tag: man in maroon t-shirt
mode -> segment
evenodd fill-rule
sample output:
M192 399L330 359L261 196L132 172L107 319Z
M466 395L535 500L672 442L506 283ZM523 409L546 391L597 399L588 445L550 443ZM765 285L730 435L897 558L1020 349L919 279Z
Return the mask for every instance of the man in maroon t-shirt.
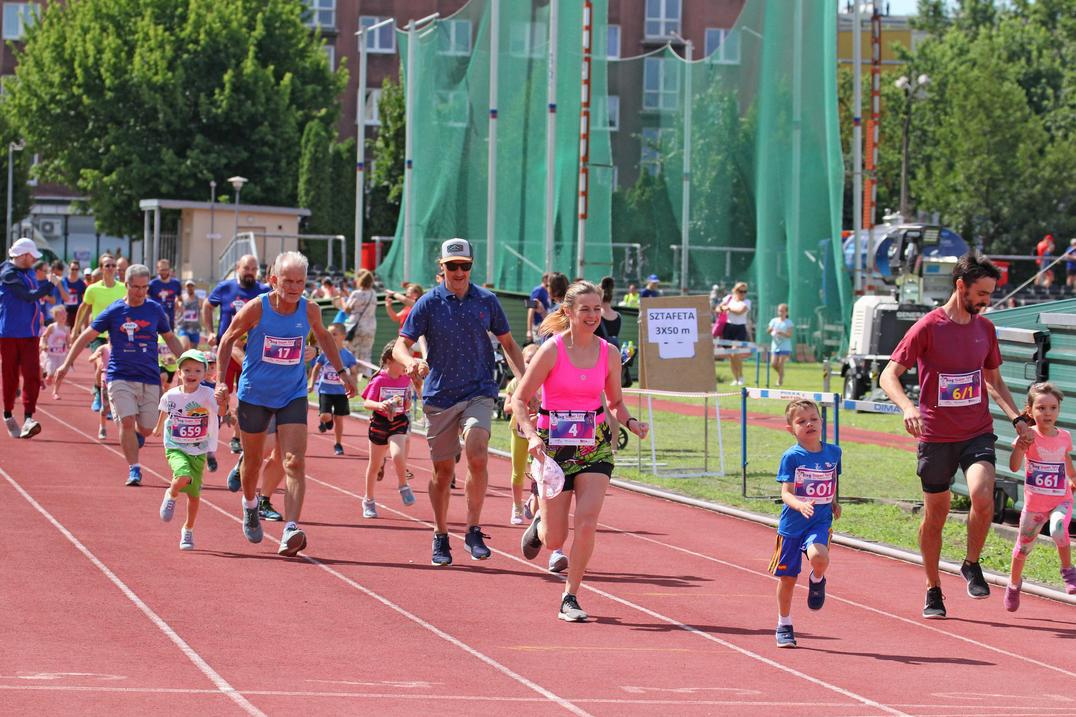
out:
M898 345L880 379L880 385L903 412L905 429L919 440L917 469L924 495L924 510L919 539L927 585L924 618L944 618L946 614L940 585L939 564L943 527L950 508L950 484L958 468L964 471L972 504L968 520L967 554L961 570L972 598L987 598L990 592L978 562L992 518L995 463L993 424L984 388L1013 422L1022 439L1031 435L1026 418L1021 416L1000 374L1001 358L994 325L979 314L988 305L1001 271L978 251L962 256L952 272L954 291L947 303L918 320ZM917 365L921 396L918 409L906 395L899 377L913 365Z

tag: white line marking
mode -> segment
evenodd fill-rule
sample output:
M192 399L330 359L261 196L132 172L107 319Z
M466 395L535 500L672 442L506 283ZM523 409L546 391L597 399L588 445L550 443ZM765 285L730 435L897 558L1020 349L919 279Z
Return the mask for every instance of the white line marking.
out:
M263 717L268 717L239 693L225 680L161 618L144 602L116 575L30 495L1 467L0 474L42 515L58 530L150 619L216 687L218 691L228 696L248 714Z
M453 645L515 680L521 684L537 692L547 700L555 703L580 717L591 717L588 713L567 700L549 691L459 640L396 604L306 554L300 553L300 557L317 566L351 586L430 631ZM93 437L45 410L40 410L52 419L91 440L96 441ZM242 522L239 518L217 506L210 501L203 499L201 504L211 506L236 522ZM89 552L82 548L75 538L54 521L53 522L90 557ZM153 475L167 482L162 475L151 469L144 467L144 471ZM112 573L101 563L91 556L95 563L111 577ZM123 455L111 446L100 444L117 455ZM36 506L37 505L30 496L18 488L23 495ZM137 596L122 586L133 600L138 600ZM185 646L177 635L169 629L169 633ZM43 508L37 508L52 520ZM9 476L8 480L18 487ZM137 604L145 606L139 600ZM206 669L212 670L206 663ZM0 468L0 473L7 475ZM117 584L122 585L115 577ZM308 475L308 479L315 480ZM161 625L167 626L161 621ZM144 610L149 611L147 606Z

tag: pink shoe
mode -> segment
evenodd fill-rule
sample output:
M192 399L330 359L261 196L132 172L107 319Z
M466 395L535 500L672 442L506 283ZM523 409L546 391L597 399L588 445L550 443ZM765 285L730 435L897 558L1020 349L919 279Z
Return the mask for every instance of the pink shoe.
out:
M59 395L54 393L52 396L53 400L60 400L60 396Z
M1020 602L1020 585L1015 586L1010 583L1005 589L1004 600L1004 605L1007 611L1014 612L1018 610Z
M1076 566L1071 566L1067 568L1062 568L1060 572L1068 594L1076 594Z

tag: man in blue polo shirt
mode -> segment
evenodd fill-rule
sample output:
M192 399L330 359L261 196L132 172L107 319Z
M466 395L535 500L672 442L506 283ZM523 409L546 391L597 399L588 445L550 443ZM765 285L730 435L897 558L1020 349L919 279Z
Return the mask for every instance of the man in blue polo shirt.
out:
M552 272L545 272L542 276L542 283L532 291L528 300L528 314L527 337L528 341L532 341L537 333L538 328L551 308L551 301L548 288Z
M125 280L126 296L110 305L95 318L87 329L80 334L57 372L58 379L62 379L83 349L103 332L108 333L111 350L107 372L109 401L114 419L119 426L120 444L129 465L128 486L141 486L141 473L138 455L145 436L151 435L158 419L161 388L158 358L158 334L162 337L175 356L183 354L182 345L172 331L162 306L155 301L146 298L150 281L150 270L142 264L133 264L127 268Z
M170 326L174 329L175 321L175 311L176 299L182 294L182 285L172 274L170 263L167 259L160 259L157 263L158 276L149 283L149 298L161 304L168 318Z
M447 515L454 467L460 453L459 434L463 432L468 471L465 490L467 505L467 533L464 547L476 561L490 558L479 523L487 482L488 445L495 399L499 388L494 378L495 358L489 333L498 339L514 375L522 377L524 364L522 353L510 333L508 321L496 295L470 282L473 254L470 243L460 238L443 242L439 261L445 273L445 281L418 299L402 327L392 358L401 363L412 378L429 375L423 390L423 409L428 422L427 439L433 464L429 493L435 516L432 564L449 565L452 561L447 532ZM414 358L411 349L420 336L426 336L428 361Z

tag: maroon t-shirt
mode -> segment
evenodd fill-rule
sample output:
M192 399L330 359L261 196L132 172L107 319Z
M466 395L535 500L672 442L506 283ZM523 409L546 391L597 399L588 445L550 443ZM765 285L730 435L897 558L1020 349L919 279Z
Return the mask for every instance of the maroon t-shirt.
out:
M941 307L922 317L906 334L890 358L905 368L917 363L920 387L919 409L923 419L920 440L927 443L964 441L979 435L992 432L993 424L988 405L989 397L983 377L983 369L997 369L1002 362L994 325L981 315L974 315L968 324L954 323Z

